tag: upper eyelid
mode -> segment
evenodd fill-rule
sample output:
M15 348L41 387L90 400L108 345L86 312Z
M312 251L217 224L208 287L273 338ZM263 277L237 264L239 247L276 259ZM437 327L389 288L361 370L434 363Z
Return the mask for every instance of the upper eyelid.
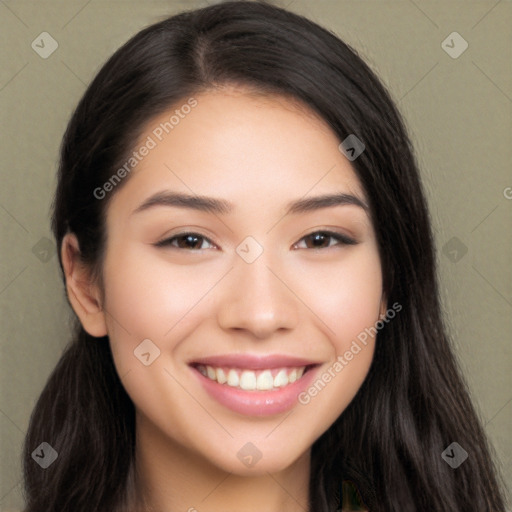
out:
M170 241L185 235L196 235L201 238L209 242L212 246L217 246L209 237L200 233L195 231L190 230L188 231L182 231L172 235L166 236L154 245L159 246L164 246Z

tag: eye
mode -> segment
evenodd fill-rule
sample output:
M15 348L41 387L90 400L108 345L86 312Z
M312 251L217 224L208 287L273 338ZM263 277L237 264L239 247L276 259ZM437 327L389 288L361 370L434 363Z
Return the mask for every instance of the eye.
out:
M197 233L191 232L184 232L163 240L155 244L158 247L166 247L170 246L179 249L185 249L198 250L205 249L205 247L202 247L204 241L206 241L215 247L215 245L207 238Z
M343 234L331 231L320 230L322 231L316 231L309 234L302 238L299 243L305 239L306 243L306 248L320 249L332 247L330 246L335 245L354 245L358 243L353 239ZM328 239L334 240L338 242L337 244L330 244ZM309 245L307 241L311 241ZM297 243L295 246L299 245Z
M358 243L355 240L343 234L326 230L321 230L310 233L301 239L294 247L298 246L301 241L306 241L306 249L319 249L328 248L334 245L354 245ZM191 250L195 251L209 248L202 246L204 242L211 244L211 246L216 247L208 238L203 236L198 233L190 232L183 232L154 244L158 247L171 247L179 249ZM330 241L338 242L333 244Z

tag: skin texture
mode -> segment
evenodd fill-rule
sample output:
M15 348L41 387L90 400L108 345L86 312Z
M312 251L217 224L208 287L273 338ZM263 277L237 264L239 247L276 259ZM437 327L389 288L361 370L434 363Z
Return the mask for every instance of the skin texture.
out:
M107 210L107 243L103 271L104 290L91 280L89 270L80 264L75 236L66 235L62 248L69 298L85 329L94 336L109 336L118 373L136 408L139 491L147 494L151 510L246 511L302 511L307 509L311 444L327 430L352 400L368 373L376 343L373 338L306 406L297 402L290 411L263 417L242 415L224 407L205 392L188 363L195 358L223 354L286 354L320 362L320 377L366 328L374 326L386 309L380 263L373 225L364 209L355 205L340 205L304 213L284 215L288 201L337 192L351 193L366 202L365 195L348 159L338 150L340 141L320 118L282 97L254 95L245 90L225 88L195 96L198 105L152 149L114 194ZM163 190L218 197L234 203L233 213L217 214L176 207L158 206L132 213L146 198ZM303 237L327 228L357 239L357 245L345 245L327 237L321 250ZM235 249L249 235L263 247L263 253L252 263L245 262ZM149 339L160 349L160 356L146 367L133 354L143 339ZM178 248L179 240L160 248L154 244L185 231L203 235L195 248ZM263 454L252 468L241 463L236 453L249 441ZM169 119L173 108L147 124L139 140L144 141L159 123Z

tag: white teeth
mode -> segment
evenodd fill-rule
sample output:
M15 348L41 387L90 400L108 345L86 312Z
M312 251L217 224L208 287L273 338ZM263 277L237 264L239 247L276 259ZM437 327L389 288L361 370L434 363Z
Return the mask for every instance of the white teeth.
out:
M273 370L270 369L254 371L250 370L216 368L209 365L197 365L197 370L204 376L221 384L225 384L231 387L235 387L243 390L250 391L256 390L263 391L273 390L284 387L294 382L302 377L305 372L306 367L292 368L284 368Z
M233 369L231 369L228 373L228 378L227 383L229 386L236 387L239 385L239 380L238 373Z
M212 379L213 381L216 377L216 373L213 367L209 366L206 367L207 371L207 374L208 378Z
M275 376L274 381L274 387L282 387L287 385L289 381L288 380L288 376L286 370L280 370L278 374Z
M247 371L243 371L241 376L239 386L244 390L252 390L256 389L256 376L254 372L253 371L249 371L245 370Z
M216 371L217 381L221 384L223 384L227 382L227 378L223 369L219 368Z
M270 370L265 370L258 376L256 386L258 390L269 390L273 388L273 378Z

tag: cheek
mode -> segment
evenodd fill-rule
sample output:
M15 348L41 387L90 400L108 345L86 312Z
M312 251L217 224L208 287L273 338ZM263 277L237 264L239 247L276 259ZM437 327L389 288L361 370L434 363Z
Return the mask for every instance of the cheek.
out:
M183 381L183 370L177 363L181 341L188 339L197 323L199 314L204 315L201 299L222 275L222 270L210 268L199 275L195 265L172 265L163 258L157 257L146 247L131 245L121 246L112 244L104 265L105 303L109 337L115 366L125 389L139 412L150 418L154 424L165 425L165 429L171 436L184 437L179 423L168 422L169 411L185 409L190 416L201 416L203 412L178 383Z
M208 294L226 271L221 265L175 265L143 246L129 245L115 247L112 243L111 252L107 254L104 268L105 304L109 339L117 372L132 400L144 410L157 410L162 406L161 399L154 398L167 393L178 397L184 392L169 374L177 375L181 380L183 369L179 364L182 359L187 346L186 342L200 323L211 316L205 308L209 298ZM143 361L149 357L141 355L149 352L150 365L145 366Z
M307 298L307 304L319 321L317 324L322 330L338 355L347 350L353 340L368 328L374 326L379 318L382 296L382 280L380 264L377 252L369 248L365 250L355 251L334 262L309 268L304 274L306 277L302 285L301 296Z
M337 265L325 266L312 274L309 284L308 303L319 320L317 324L330 343L331 355L329 362L323 365L309 388L298 398L300 403L309 414L321 416L323 421L317 425L316 435L319 435L335 421L353 399L367 375L372 361L375 344L375 326L379 318L382 296L382 279L379 259L374 251L361 251ZM314 279L314 288L310 286Z
M116 251L124 256L117 261L107 257L105 264L105 277L106 309L111 316L109 336L114 337L125 337L128 332L134 340L152 339L162 344L164 339L171 338L170 332L183 321L188 320L193 309L215 284L223 273L222 269L218 266L183 265L170 264L165 258L157 257L146 247L128 247L123 251ZM199 270L203 268L208 271Z

